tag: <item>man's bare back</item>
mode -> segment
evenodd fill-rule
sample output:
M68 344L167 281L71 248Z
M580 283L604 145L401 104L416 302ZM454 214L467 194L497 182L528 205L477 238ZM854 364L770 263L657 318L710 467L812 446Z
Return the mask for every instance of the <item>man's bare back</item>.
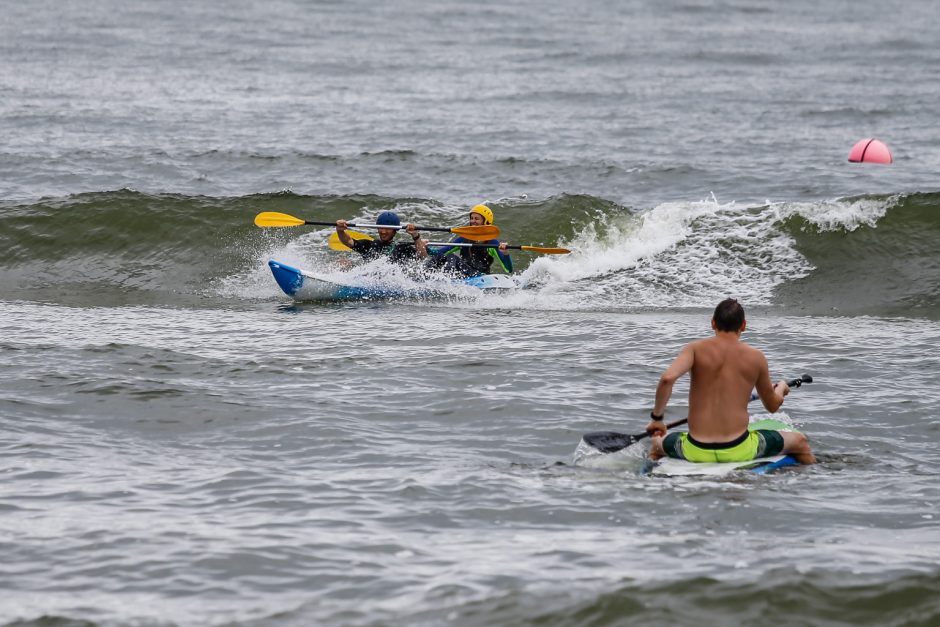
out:
M689 400L689 431L696 440L703 442L727 442L741 435L747 428L749 422L748 403L753 390L764 377L772 401L773 391L769 376L767 362L762 353L739 340L739 334L718 333L715 337L694 342L687 347L693 354Z

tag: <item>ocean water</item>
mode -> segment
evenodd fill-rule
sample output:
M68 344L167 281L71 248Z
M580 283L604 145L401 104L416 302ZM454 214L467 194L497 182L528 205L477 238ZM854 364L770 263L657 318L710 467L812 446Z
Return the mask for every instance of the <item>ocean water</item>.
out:
M0 30L0 625L630 625L634 624L935 625L940 621L940 393L940 152L936 127L940 49L932 2L458 2L166 2L147 4L108 1L4 3ZM729 295L740 299L749 313L745 340L767 353L774 379L812 373L815 382L792 392L778 417L807 433L821 463L761 476L669 478L642 475L644 444L587 464L576 453L583 432L643 430L657 378L683 344L707 334L713 305ZM513 252L516 275L526 287L513 293L336 303L291 301L272 280L268 259L355 279L346 254L328 249L329 228L255 228L258 211L282 211L311 221L370 220L386 209L422 225L457 225L477 202L489 203L509 243L571 248L570 256ZM876 136L894 151L891 166L847 162L852 144ZM682 380L669 406L670 418L683 417L688 381Z

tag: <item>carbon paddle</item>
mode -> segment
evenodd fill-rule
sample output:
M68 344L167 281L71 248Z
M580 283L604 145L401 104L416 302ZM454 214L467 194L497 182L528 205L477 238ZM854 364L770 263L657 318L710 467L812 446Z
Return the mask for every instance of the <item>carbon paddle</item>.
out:
M570 249L560 248L540 247L523 245L508 245L506 248L546 254L570 254ZM461 242L428 242L427 246L440 246L438 247L452 246L478 248L499 248L499 244L477 244Z
M570 249L561 248L541 247L522 245L510 245L506 248L544 254L570 254ZM499 248L498 244L475 244L464 242L428 242L427 246L435 246L440 247L451 246L481 248ZM328 239L328 245L330 249L338 251L349 251L351 249L341 242L337 233L333 232ZM346 233L354 240L370 240L375 239L368 235L347 229Z
M650 431L632 435L609 431L600 431L586 434L581 437L585 443L603 453L612 453L623 449L651 435ZM788 380L787 384L792 388L798 388L804 383L810 383L814 380L811 375L805 374L798 378ZM665 425L670 429L686 423L689 419L685 418ZM751 401L758 399L757 395L752 394Z
M336 226L334 222L312 221L301 219L287 214L276 212L262 212L256 216L254 222L257 227L289 227L306 225L327 226ZM420 226L415 228L420 231L427 231L448 232L463 236L468 239L479 241L484 241L496 238L500 233L499 228L494 225L482 225L478 226L466 226L449 228L445 227L430 227ZM349 222L348 227L405 230L405 225L383 225Z

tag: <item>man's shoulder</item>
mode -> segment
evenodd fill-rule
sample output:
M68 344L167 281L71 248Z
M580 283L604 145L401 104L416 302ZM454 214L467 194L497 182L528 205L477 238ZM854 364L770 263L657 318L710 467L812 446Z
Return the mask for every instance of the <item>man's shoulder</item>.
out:
M740 350L747 354L755 357L759 357L763 358L764 354L761 350L746 343L742 341L740 344Z
M716 337L701 338L703 339L694 340L686 344L683 348L687 350L691 350L693 351L699 348L706 347L717 343Z
M759 370L767 364L767 359L762 351L741 341L738 348L738 361L746 368Z
M716 352L726 353L727 349L729 348L728 344L718 337L710 337L692 341L683 348L690 351L694 354L700 352L706 355ZM765 359L763 352L756 348L740 340L730 349L744 359L751 360L760 360Z

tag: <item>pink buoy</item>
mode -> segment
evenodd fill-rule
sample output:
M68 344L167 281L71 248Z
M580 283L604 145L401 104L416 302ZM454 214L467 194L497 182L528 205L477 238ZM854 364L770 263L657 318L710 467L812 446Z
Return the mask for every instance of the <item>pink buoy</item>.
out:
M855 144L850 152L848 159L851 162L859 162L889 164L893 162L891 153L886 145L879 140L872 138L868 138L859 141Z

